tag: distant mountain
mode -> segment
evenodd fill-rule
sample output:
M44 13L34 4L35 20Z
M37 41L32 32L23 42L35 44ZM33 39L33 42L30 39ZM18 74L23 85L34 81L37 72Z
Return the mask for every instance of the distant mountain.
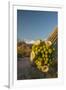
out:
M17 53L18 57L29 57L30 55L30 54L32 47L32 43L30 42L20 41L22 42L18 42L17 45Z

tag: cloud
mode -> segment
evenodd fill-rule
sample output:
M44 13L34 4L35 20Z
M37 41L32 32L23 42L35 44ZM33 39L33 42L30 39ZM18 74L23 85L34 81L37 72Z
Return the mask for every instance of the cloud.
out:
M28 41L26 40L25 42L28 44L33 44L35 41L34 40Z

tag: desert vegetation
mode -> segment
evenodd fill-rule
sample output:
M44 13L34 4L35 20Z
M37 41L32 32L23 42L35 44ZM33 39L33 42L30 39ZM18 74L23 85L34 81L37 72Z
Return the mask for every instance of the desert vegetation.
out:
M17 57L29 57L30 56L31 48L32 45L28 44L27 44L23 41L21 41L17 43Z

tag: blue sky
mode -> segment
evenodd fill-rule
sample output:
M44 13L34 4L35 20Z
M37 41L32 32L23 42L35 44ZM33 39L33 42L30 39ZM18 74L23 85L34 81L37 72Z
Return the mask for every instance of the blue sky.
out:
M36 11L22 10L17 10L17 39L22 41L23 40L33 40L42 39L42 40L46 39L56 26L57 28L58 26L58 13L57 12L47 11Z

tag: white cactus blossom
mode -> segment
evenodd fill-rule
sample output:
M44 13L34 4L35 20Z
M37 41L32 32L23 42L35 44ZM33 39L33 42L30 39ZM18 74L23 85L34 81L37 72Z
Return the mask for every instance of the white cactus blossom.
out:
M39 40L38 40L34 42L34 45L39 45L41 41Z
M31 63L35 57L35 55L34 51L32 51L30 57Z
M51 46L52 45L51 41L45 41L45 43L47 46Z
M41 68L42 70L42 72L48 72L49 68L47 65L45 65Z

